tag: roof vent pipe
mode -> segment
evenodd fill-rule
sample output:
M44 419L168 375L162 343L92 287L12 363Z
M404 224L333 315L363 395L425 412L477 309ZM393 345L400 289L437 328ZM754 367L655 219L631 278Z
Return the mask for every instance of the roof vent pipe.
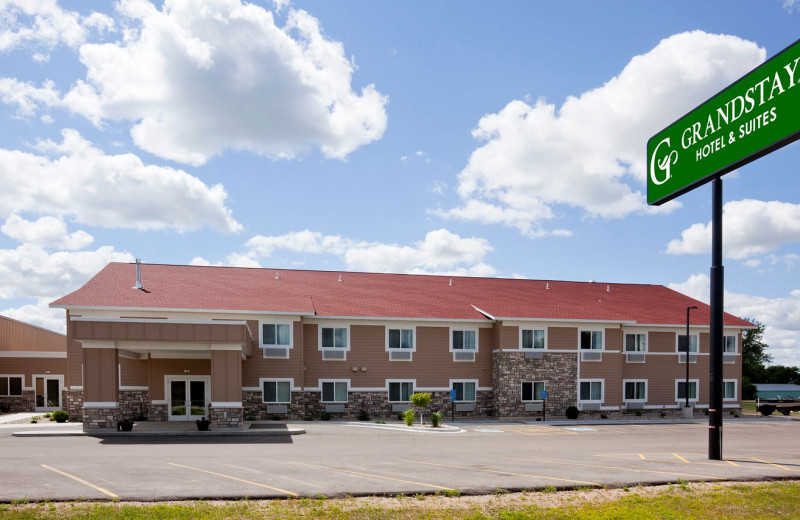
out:
M546 290L549 290L550 289L550 285L548 281L546 284Z
M275 279L278 280L280 280L280 277L279 272L276 271L275 275Z
M136 261L136 282L134 287L131 288L139 290L143 289L143 286L141 280L141 259L137 258Z
M342 282L342 274L340 273L338 278L338 282Z
M607 292L610 292L610 285L607 285Z
M453 284L452 278L450 278L449 281L449 286L452 286Z

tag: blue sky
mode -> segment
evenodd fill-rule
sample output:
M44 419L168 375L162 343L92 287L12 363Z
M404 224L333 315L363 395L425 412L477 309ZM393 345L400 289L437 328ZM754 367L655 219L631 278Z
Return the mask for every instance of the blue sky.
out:
M145 263L200 264L420 273L663 284L708 301L710 186L704 186L659 209L645 205L645 143L650 136L800 37L800 6L791 1L559 2L372 2L196 0L98 2L10 0L0 6L0 314L63 331L63 310L48 309L48 302L80 286L108 262L142 258ZM793 144L724 177L726 310L764 322L775 363L800 365L800 184L797 179L800 144Z

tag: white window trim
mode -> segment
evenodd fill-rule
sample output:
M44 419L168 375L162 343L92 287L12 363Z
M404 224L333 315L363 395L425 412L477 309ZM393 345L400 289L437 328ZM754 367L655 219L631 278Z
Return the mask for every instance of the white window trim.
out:
M603 328L599 329L595 328L580 328L578 332L578 343L577 347L578 351L583 352L590 352L597 351L601 352L605 351L605 329ZM581 338L582 332L601 332L601 345L599 349L581 349Z
M622 394L623 402L646 402L648 399L649 388L648 379L623 379L622 384ZM627 383L644 383L645 387L645 397L642 399L628 399L624 396L626 395L625 388Z
M387 379L386 382L387 402L392 403L406 403L409 401L394 401L390 400L390 384L395 383L412 383L413 391L416 392L418 391L416 381L416 379Z
M734 339L734 350L731 352L726 351L722 350L724 354L737 354L739 351L738 339L738 335L736 334L724 334L723 337L723 342L725 341L724 338L729 337L733 337ZM724 348L724 343L723 345L723 350Z
M261 349L272 348L292 349L294 344L294 323L292 320L274 319L259 320L259 345ZM289 345L267 344L265 342L265 338L263 332L264 325L289 325Z
M684 354L680 349L680 337L685 336L685 330L683 334L680 332L676 334L675 352L679 354ZM697 351L690 351L689 354L700 354L700 348L699 333L692 333L690 332L689 336L692 337L692 336L697 338L696 343L697 347ZM691 345L691 338L689 341Z
M320 323L317 328L318 330L318 351L341 351L348 352L351 348L351 329L349 323L326 323L324 324ZM347 342L345 348L331 347L326 348L322 346L322 330L325 328L345 328L347 331Z
M523 398L522 385L526 383L532 383L532 396L535 395L535 383L543 383L543 390L547 390L547 382L544 380L524 380L520 382L520 401L527 403L529 402L534 403L540 403L544 401L543 399L536 399L526 400Z
M533 327L519 327L519 331L518 340L519 349L525 351L543 351L547 350L548 346L548 328L546 327L537 328ZM532 330L530 331L543 330L544 332L544 347L540 349L533 347L529 349L523 346L523 330Z
M262 404L291 404L292 398L292 394L295 388L293 378L259 378L259 389L262 394ZM264 384L266 382L289 382L289 390L290 392L289 401L265 401ZM276 398L277 396L277 386L276 388Z
M727 401L729 402L734 401L738 401L738 379L723 379L723 401ZM725 397L724 390L724 385L727 383L734 383L734 397Z
M21 378L20 394L11 394L3 395L2 397L14 398L18 398L23 396L26 389L25 384L25 378L23 374L0 374L0 377L10 378L14 378L18 377ZM5 390L10 390L10 384L9 387ZM63 387L63 379L62 381L62 389Z
M319 379L318 381L320 396L320 403L329 404L345 404L349 402L349 395L351 390L350 379ZM347 388L347 399L344 401L327 401L323 400L323 383L345 383ZM335 398L335 388L334 390L334 400Z
M675 399L677 403L685 403L686 400L685 397L679 398L678 395L678 390L679 384L687 382L685 378L681 379L675 379L675 389L674 393ZM696 392L696 398L689 397L690 402L699 402L699 389L700 391L699 379L688 379L690 386L693 382L695 384Z
M579 379L577 388L578 392L578 403L600 403L604 402L605 392L605 379L599 378L594 378L588 379ZM580 399L580 387L581 383L598 383L598 381L601 385L601 396L600 400L586 399Z
M479 327L449 327L449 352L478 352L480 347L479 342ZM474 331L475 335L475 349L453 349L453 331Z
M479 381L476 379L449 379L449 388L452 390L454 387L454 383L473 383L475 386L475 400L467 400L455 401L453 402L466 403L472 403L477 402L478 398L479 386ZM455 330L460 330L459 328Z
M416 352L417 348L417 341L416 326L405 326L389 325L385 327L385 351L390 352ZM389 330L412 330L412 349L396 348L390 348L389 343ZM401 334L401 341L402 339L402 332Z
M623 337L622 352L626 354L644 354L648 353L650 340L649 339L649 332L631 331L623 331ZM645 349L640 351L628 351L626 348L626 335L645 335Z

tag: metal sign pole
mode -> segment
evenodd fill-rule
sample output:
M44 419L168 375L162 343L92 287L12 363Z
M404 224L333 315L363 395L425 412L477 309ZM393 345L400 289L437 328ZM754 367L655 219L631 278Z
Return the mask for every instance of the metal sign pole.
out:
M722 263L722 181L721 177L716 177L712 183L712 264L710 272L710 340L709 415L709 460L722 460L722 427L723 417L722 412L723 390L723 355L724 267Z

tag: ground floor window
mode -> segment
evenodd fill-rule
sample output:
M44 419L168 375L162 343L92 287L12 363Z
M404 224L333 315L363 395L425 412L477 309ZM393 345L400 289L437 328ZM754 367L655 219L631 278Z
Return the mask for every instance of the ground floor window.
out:
M410 400L410 396L414 393L414 382L389 382L389 402L407 402Z
M645 401L647 392L647 380L642 380L640 381L624 381L624 397L625 401Z
M543 381L521 382L522 401L537 401L542 400L542 393L545 388L545 384Z
M686 391L687 387L685 379L684 381L676 381L676 398L678 401L686 399ZM691 381L691 379L688 384L688 398L691 400L697 400L697 390L698 382L695 380Z
M452 384L452 389L455 390L455 401L476 401L476 382L458 381L454 381Z
M291 381L273 380L265 380L262 385L263 391L263 402L268 403L291 403Z
M579 384L579 401L593 401L602 402L603 398L603 380L582 380Z
M22 396L22 376L2 375L4 376L0 376L0 396Z
M348 399L347 395L348 391L348 381L324 381L322 384L322 402L335 403L346 403Z
M724 380L723 385L723 399L728 400L737 400L737 380Z

